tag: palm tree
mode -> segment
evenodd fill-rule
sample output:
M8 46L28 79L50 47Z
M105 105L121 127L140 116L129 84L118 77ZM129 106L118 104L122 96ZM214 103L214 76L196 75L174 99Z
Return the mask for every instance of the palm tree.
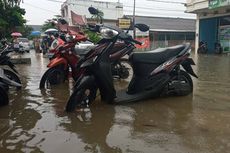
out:
M101 10L97 9L98 13L91 16L93 17L90 17L98 22L100 21L101 24L103 19L104 14Z

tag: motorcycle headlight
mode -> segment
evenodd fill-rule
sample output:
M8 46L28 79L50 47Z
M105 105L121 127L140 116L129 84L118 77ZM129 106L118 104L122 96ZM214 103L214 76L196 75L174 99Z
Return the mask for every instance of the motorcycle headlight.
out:
M109 39L113 38L114 36L118 35L118 32L114 30L108 28L104 28L104 27L100 29L100 34L101 32L102 37Z

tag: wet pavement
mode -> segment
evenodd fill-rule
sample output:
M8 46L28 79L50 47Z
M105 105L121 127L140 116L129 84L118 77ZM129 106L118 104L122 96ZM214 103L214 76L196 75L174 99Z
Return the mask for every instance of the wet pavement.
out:
M40 79L45 70L49 59L43 58L41 54L36 54L32 51L29 56L31 56L31 64L23 65L17 65L23 84L23 89L17 92L13 91L10 92L10 105L0 108L0 153L21 153L37 153L41 152L50 153L108 153L200 153L227 153L230 149L230 62L230 56L226 55L219 56L215 55L194 55L193 58L197 64L194 68L200 79L194 79L194 91L193 95L182 97L177 97L159 98L127 105L118 105L116 106L103 103L98 100L92 105L90 111L86 110L80 113L65 113L64 107L70 93L71 81L48 91L42 91L38 88Z

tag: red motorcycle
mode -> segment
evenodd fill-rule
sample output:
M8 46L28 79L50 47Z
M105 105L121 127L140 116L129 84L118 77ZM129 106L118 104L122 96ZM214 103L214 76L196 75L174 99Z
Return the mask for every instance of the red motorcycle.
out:
M74 53L74 48L77 43L81 41L86 41L87 39L85 35L78 33L74 33L72 36L73 39L67 42L66 42L59 38L56 40L57 42L54 41L53 44L57 43L56 47L50 50L50 53L53 53L53 57L52 55L50 62L47 66L49 68L43 75L40 81L40 86L39 84L40 89L45 87L45 86L49 87L51 85L59 84L63 82L67 79L70 72L72 72L72 77L75 78L77 77L77 73L75 68L80 58L80 56Z
M55 46L50 51L51 55L53 53L52 57L50 57L51 61L50 62L47 66L49 68L43 75L40 82L39 88L41 89L46 87L48 88L52 86L52 85L56 85L62 83L66 80L68 80L68 76L72 76L72 78L76 81L78 77L82 74L81 73L77 67L79 60L91 50L101 51L102 50L107 46L103 45L94 45L89 46L83 51L78 48L76 48L77 44L82 41L86 41L87 39L84 34L76 33L71 35L72 40L66 42L59 38L58 38L53 42L52 46ZM111 57L112 73L115 78L124 79L128 78L129 76L129 69L128 62L125 60L120 60L124 55L128 54L127 50L125 49L127 45L123 42L117 42L111 51ZM102 43L98 42L98 44Z

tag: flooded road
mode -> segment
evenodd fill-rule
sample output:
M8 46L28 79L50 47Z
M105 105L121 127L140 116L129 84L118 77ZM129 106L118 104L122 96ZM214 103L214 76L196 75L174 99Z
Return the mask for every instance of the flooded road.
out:
M149 100L127 105L118 105L116 106L103 103L98 100L91 107L91 111L86 111L79 113L65 113L64 108L70 92L71 81L48 91L41 91L38 87L41 76L45 72L48 59L44 58L40 54L36 54L32 51L30 54L31 58L31 64L25 65L17 65L23 84L23 88L20 92L11 91L10 96L10 105L0 108L0 149L0 153L32 153L37 153L41 152L50 153L116 153L211 153L227 153L230 149L230 62L230 56L200 55L193 57L197 64L194 68L200 79L194 79L194 91L193 95L182 97L172 97Z

